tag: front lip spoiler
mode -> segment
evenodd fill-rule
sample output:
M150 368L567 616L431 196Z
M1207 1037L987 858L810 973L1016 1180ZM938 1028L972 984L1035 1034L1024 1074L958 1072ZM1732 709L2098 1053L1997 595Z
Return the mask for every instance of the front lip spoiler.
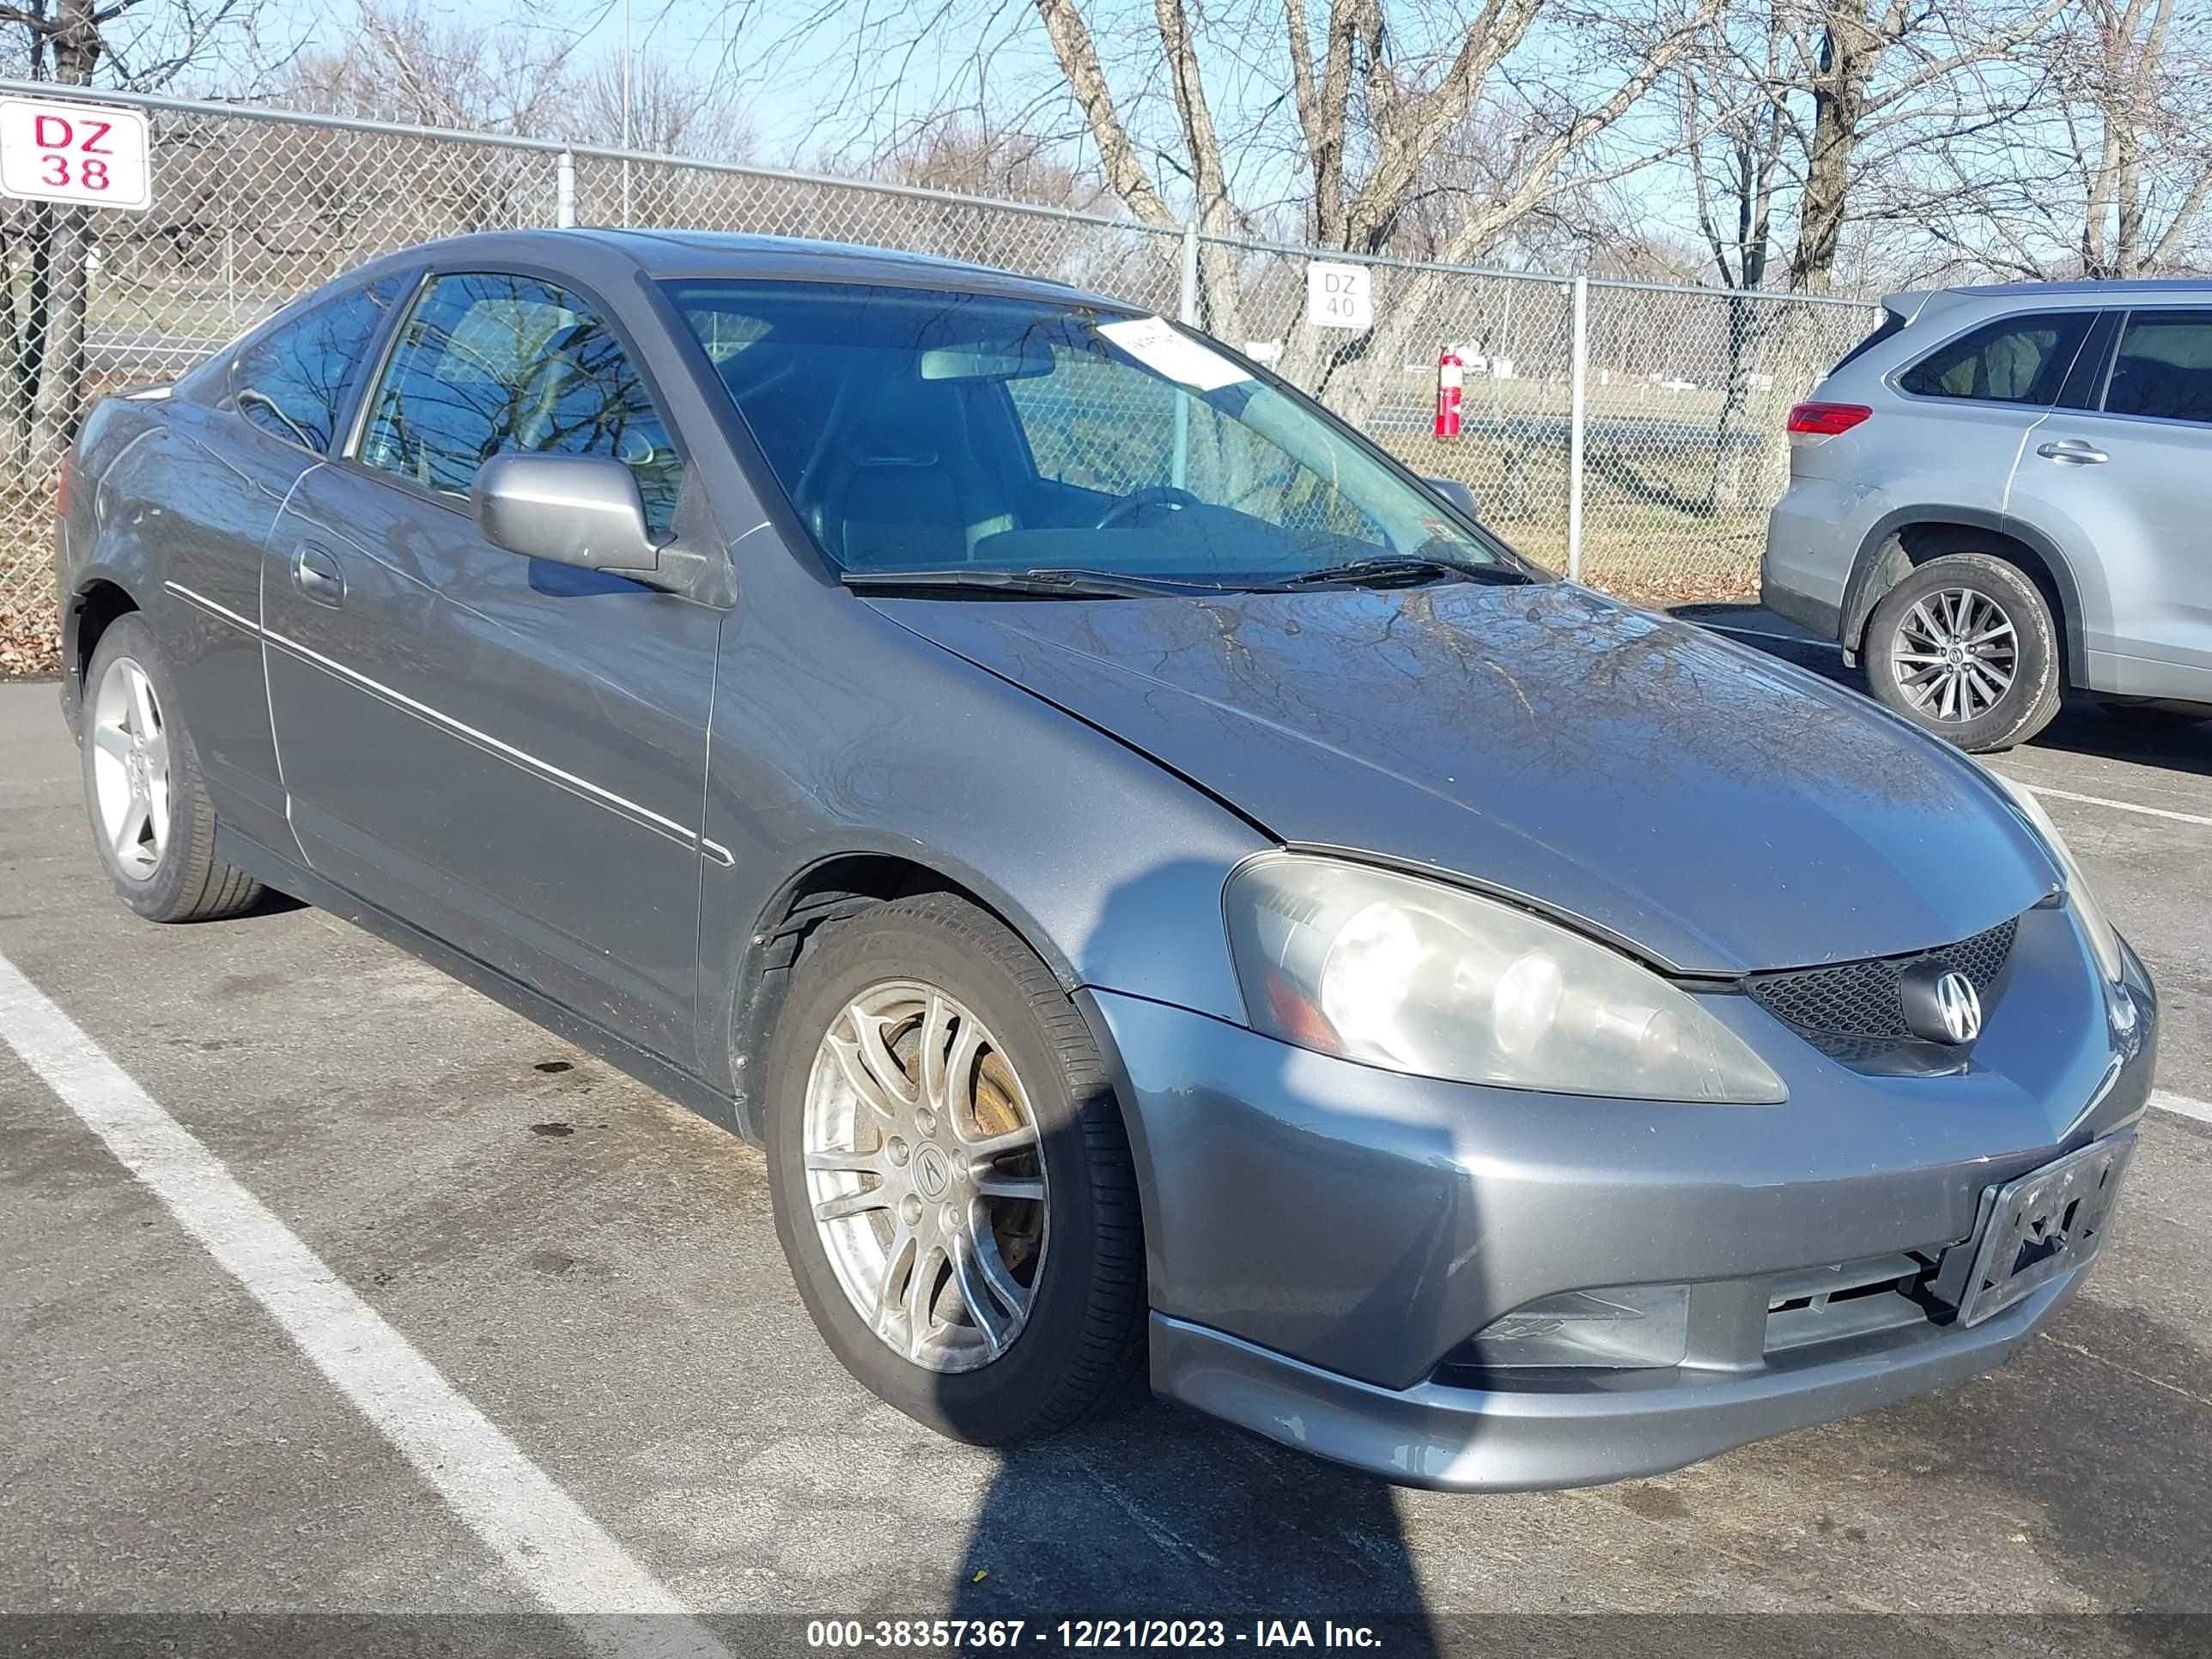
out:
M1576 1391L1488 1391L1427 1382L1395 1391L1318 1368L1204 1326L1156 1313L1151 1316L1151 1364L1153 1390L1285 1444L1397 1484L1444 1491L1507 1492L1580 1486L1663 1474L1758 1439L1882 1407L1988 1370L2010 1358L2077 1287L2094 1259L1973 1328L1927 1328L1880 1352L1744 1374L1713 1372L1670 1386Z

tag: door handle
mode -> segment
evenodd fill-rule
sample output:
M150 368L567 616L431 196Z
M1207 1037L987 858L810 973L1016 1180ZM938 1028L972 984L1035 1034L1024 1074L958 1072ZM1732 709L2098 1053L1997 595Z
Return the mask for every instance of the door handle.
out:
M2040 457L2063 465L2082 465L2102 464L2109 459L2108 453L2084 440L2064 439L2047 442L2039 447L2036 452Z
M324 550L310 545L303 545L295 553L291 566L296 588L310 601L332 608L341 606L344 593L344 580L337 560Z

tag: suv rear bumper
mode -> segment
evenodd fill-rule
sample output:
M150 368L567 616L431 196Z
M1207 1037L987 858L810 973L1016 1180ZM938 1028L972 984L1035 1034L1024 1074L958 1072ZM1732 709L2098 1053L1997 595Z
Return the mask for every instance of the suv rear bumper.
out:
M1763 571L1759 601L1764 608L1814 633L1823 640L1839 641L1841 633L1841 605L1826 603L1814 596L1802 593L1783 586Z
M1761 565L1761 603L1768 609L1829 639L1839 639L1844 601L1860 543L1856 522L1864 509L1864 490L1824 478L1797 477L1770 513L1765 548Z

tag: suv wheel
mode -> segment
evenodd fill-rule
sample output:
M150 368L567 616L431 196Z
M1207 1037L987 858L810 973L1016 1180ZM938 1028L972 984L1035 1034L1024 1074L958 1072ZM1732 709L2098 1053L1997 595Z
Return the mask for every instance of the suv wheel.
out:
M1998 751L2027 740L2046 726L2060 707L2059 656L2051 613L2040 591L2019 568L1989 555L1966 553L1939 557L1918 567L1883 597L1869 620L1864 652L1869 685L1877 698L1898 714L1972 753Z
M142 917L161 923L214 920L237 915L257 902L263 889L258 880L214 857L216 816L201 777L194 746L173 693L173 678L150 629L136 614L121 617L102 633L86 671L82 750L83 786L97 848L119 897Z
M800 958L770 1046L767 1146L777 1231L809 1313L839 1360L876 1395L930 1427L975 1443L1005 1444L1067 1428L1123 1395L1141 1357L1146 1304L1138 1198L1120 1111L1087 1025L1041 962L993 917L950 896L930 895L881 905L823 930Z

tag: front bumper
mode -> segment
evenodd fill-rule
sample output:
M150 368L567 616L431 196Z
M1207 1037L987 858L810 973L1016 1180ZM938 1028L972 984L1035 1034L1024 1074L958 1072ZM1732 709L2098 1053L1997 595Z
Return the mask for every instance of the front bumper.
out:
M1759 1437L1892 1401L2001 1364L2075 1286L2079 1269L1971 1330L1920 1312L1777 1336L1780 1293L1810 1275L1954 1246L1973 1235L1981 1192L2135 1120L2148 1095L2155 1044L2155 999L2133 957L2118 1018L2062 969L2084 950L2066 911L2054 908L2024 917L2014 952L2027 967L1996 1005L1966 1071L1946 1077L1868 1077L1822 1056L1743 997L1714 997L1713 1006L1784 1073L1791 1098L1778 1107L1714 1107L1548 1097L1410 1078L1296 1049L1203 1016L1103 991L1089 994L1126 1102L1146 1210L1156 1390L1275 1438L1400 1482L1474 1490L1570 1486L1654 1474ZM1691 1285L1691 1345L1684 1364L1662 1370L1525 1374L1462 1370L1463 1343L1502 1315L1559 1292L1629 1284Z
M1151 1323L1152 1382L1156 1392L1301 1449L1401 1484L1445 1490L1516 1491L1586 1486L1664 1473L1756 1439L1854 1414L1969 1377L2007 1361L2080 1283L2079 1269L1991 1319L1965 1332L1934 1328L1841 1358L1740 1374L1679 1368L1630 1385L1566 1390L1486 1389L1430 1382L1393 1391L1313 1367L1218 1332L1155 1314Z

